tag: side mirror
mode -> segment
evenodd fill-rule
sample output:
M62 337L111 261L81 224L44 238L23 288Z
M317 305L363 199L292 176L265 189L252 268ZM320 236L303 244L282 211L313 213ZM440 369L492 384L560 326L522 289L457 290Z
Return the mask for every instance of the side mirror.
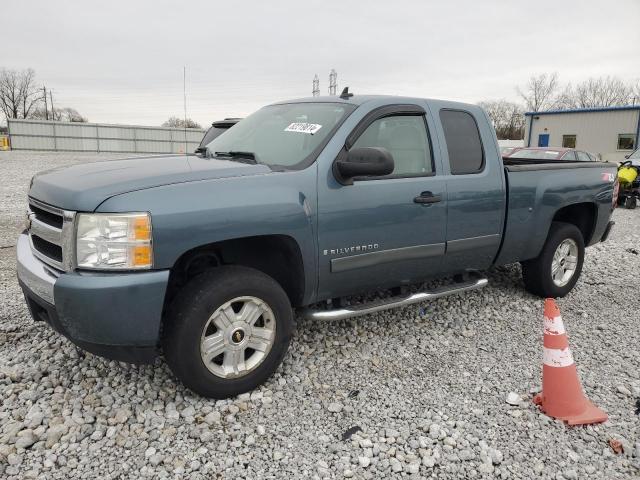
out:
M343 184L353 184L353 177L383 176L391 174L394 169L394 161L390 152L384 148L376 147L363 147L361 148L355 148L347 152L346 159L336 161L334 171L338 180Z

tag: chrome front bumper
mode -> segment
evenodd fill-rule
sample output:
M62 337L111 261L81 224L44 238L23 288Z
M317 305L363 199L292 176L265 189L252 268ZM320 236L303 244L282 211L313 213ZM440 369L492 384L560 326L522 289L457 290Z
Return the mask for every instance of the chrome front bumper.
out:
M17 243L17 272L18 278L26 287L43 300L52 305L55 305L54 296L54 286L59 274L54 270L35 257L32 251L28 235L24 233L19 236Z

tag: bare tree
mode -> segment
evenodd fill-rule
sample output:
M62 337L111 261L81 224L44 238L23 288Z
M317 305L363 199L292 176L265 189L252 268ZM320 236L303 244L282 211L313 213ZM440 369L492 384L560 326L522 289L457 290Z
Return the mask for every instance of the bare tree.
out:
M43 107L38 107L33 112L30 117L36 119L48 119L65 122L75 122L84 123L88 122L88 119L80 114L77 110L68 107L60 108L55 108L52 113L50 109L48 117Z
M632 105L636 105L640 104L640 80L637 80L633 86L632 85L631 93L632 97L631 102Z
M80 123L84 123L88 122L88 119L80 114L77 110L69 107L59 108L54 109L53 114L53 119L58 121L75 122Z
M34 70L30 69L19 71L2 68L0 71L0 107L6 118L29 118L42 101L41 91L35 86L35 74Z
M502 99L503 100L493 100L480 102L479 104L487 113L494 126L497 135L499 139L522 139L524 132L524 112L522 108L519 104Z
M552 108L561 110L562 109L573 109L578 107L576 99L575 92L571 84L565 85L561 92L554 99Z
M631 103L633 96L633 85L625 84L620 78L607 76L608 77L591 78L577 85L574 94L575 105L579 108L601 107L605 107L627 105Z
M517 94L524 100L527 109L531 111L536 111L547 110L553 107L555 98L559 85L557 73L550 74L545 73L537 75L531 76L528 82L523 89L516 87Z
M495 129L502 124L506 115L506 100L489 100L487 101L483 101L478 103L487 113Z
M508 117L506 137L508 139L524 139L525 121L524 110L521 105L509 101Z
M186 120L175 116L171 116L168 120L164 122L161 126L165 127L178 128L187 128L202 129L201 125L188 117Z
M631 104L634 105L639 105L640 103L640 80L637 80L635 84L631 87Z

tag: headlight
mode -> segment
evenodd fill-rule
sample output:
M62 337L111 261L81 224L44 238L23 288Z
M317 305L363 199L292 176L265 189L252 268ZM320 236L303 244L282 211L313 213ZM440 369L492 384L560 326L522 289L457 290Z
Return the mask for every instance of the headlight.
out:
M96 269L117 269L121 270L136 269L148 269L152 267L153 261L151 219L149 213L111 214L91 214L79 213L77 217L76 250L76 263L79 268Z

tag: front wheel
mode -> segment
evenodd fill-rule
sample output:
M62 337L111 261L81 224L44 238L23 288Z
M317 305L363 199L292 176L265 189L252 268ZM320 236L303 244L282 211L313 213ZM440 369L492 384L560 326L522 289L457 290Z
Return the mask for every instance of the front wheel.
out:
M565 296L572 290L579 278L583 264L585 251L584 240L581 232L575 225L562 222L553 222L551 226L547 240L539 256L534 259L522 262L523 278L526 290L538 296L556 298Z
M190 281L178 294L167 315L163 337L163 347L166 360L171 370L186 387L203 396L214 398L226 398L251 390L269 378L281 362L287 350L293 328L293 313L287 295L276 281L262 272L250 268L235 266L223 266L199 275Z

